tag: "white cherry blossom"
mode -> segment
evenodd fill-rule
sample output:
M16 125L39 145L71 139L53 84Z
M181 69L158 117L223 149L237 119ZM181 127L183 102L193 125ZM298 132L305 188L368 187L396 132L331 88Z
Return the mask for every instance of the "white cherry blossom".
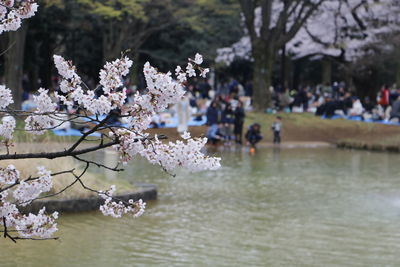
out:
M3 85L0 85L0 109L4 109L14 102L12 98L11 90L7 88Z
M2 122L0 125L0 136L6 139L7 140L11 140L13 137L13 133L16 126L16 122L13 116L6 116L2 118Z
M13 184L18 180L20 176L20 172L16 169L14 165L9 165L5 168L1 168L0 166L0 186L2 185L6 185Z
M17 187L13 194L14 198L21 204L19 205L25 206L29 204L32 200L38 197L41 193L50 191L52 187L52 181L51 172L47 170L43 167L38 167L38 173L39 177L32 181L21 181Z

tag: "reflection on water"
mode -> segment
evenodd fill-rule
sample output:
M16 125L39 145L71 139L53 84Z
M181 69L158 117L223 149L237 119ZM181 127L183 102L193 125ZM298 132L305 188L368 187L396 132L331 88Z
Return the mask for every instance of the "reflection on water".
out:
M144 216L135 220L127 218L119 219L106 218L95 212L62 216L60 220L60 242L26 242L15 245L8 241L0 240L1 266L24 266L29 262L31 266L233 266L400 266L400 232L400 180L398 175L399 155L330 149L287 149L272 148L258 151L253 157L242 151L224 152L223 157L223 168L216 172L206 172L194 175L182 172L175 178L168 177L155 167L151 167L143 161L136 162L121 176L133 182L149 182L159 186L159 200L150 204Z

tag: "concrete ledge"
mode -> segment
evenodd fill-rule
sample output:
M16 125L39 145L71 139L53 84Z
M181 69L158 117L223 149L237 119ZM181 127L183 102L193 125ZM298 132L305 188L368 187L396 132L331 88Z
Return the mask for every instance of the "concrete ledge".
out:
M26 207L20 207L21 212L26 213L34 213L38 212L41 208L46 207L46 212L52 212L56 211L61 212L84 212L89 211L98 210L100 206L104 203L104 199L100 197L94 197L90 198L73 199L59 200L51 200L51 199L44 201L35 201ZM155 185L147 184L135 184L140 189L135 192L119 195L115 195L115 197L126 201L132 199L135 201L142 199L143 201L156 200L157 198L157 189Z

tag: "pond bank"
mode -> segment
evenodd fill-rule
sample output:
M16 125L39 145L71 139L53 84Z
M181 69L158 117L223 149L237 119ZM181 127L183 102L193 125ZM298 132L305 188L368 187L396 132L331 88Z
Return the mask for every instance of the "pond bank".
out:
M336 146L339 148L347 149L351 149L364 150L382 152L392 152L399 153L400 151L400 146L395 144L391 144L373 143L367 143L358 141L348 141L345 140L337 142Z
M400 152L400 126L388 125L345 120L344 119L328 120L317 117L312 114L306 113L297 114L295 113L281 113L283 125L282 136L282 145L286 143L326 143L342 148L348 148L368 150L372 151L395 152ZM270 130L272 123L277 115L257 113L248 113L246 119L246 126L256 122L261 124L264 137L263 143L267 144L272 141L272 131Z
M19 209L25 213L33 212L34 214L42 208L45 207L47 212L52 212L56 211L61 212L83 212L97 210L104 203L104 199L100 197L92 197L88 198L64 199L49 199L45 201L36 201L31 204L25 208ZM142 199L143 201L156 200L157 198L157 189L155 185L147 184L135 184L138 190L134 192L117 195L114 196L117 198L126 201L132 199L135 201Z
M275 147L292 149L290 148L319 148L330 147L335 146L332 144L327 142L311 141L289 141L285 142L285 141L278 145L271 143L264 142L260 144L260 147L265 148L273 148Z
M347 148L368 150L372 151L395 152L400 152L400 126L367 123L358 121L351 121L342 119L330 120L320 118L308 113L280 113L283 124L281 148L306 148L336 146L340 148ZM268 114L252 112L246 114L246 119L244 129L244 134L248 126L256 122L260 124L264 138L258 146L267 148L276 147L272 143L273 136L270 128L277 114ZM150 134L158 133L168 136L168 141L174 141L180 138L175 128L162 129L150 129ZM205 136L207 131L207 126L198 126L196 127L190 127L189 130L193 137Z

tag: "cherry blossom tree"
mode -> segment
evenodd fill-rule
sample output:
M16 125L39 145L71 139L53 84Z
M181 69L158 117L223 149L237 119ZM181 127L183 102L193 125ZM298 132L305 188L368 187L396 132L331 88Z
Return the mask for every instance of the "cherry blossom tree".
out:
M178 102L185 94L183 83L189 78L198 75L205 76L209 70L199 66L204 62L202 56L198 54L184 67L178 66L175 71L175 80L171 73L161 73L147 62L144 67L144 74L147 84L146 93L136 94L128 105L126 91L123 85L123 78L128 74L133 62L123 54L119 59L106 63L99 73L101 88L103 92L100 96L96 93L99 88L89 88L84 82L72 62L65 60L61 55L54 55L54 64L61 78L59 86L62 94L54 93L54 97L50 97L48 89L40 88L34 99L36 110L29 112L9 108L13 101L11 90L4 85L0 86L0 111L3 116L0 126L0 135L7 152L0 155L0 160L45 159L53 159L71 157L84 163L84 170L78 173L75 169L52 172L41 166L37 166L37 172L27 177L23 177L18 169L11 164L0 168L0 227L3 236L15 242L19 239L32 239L36 240L51 239L57 228L58 213L47 214L44 207L36 214L22 214L19 209L39 199L52 197L64 192L75 184L79 184L85 189L96 193L104 199L104 204L100 206L100 210L104 215L118 218L126 214L137 217L143 214L146 204L142 201L124 201L114 197L115 185L107 190L100 190L88 187L84 180L84 175L92 165L114 171L120 171L119 165L114 167L81 158L85 154L111 147L120 154L120 164L126 164L137 156L143 157L153 164L159 165L168 173L179 167L185 168L191 171L214 170L220 167L220 159L203 155L202 150L206 142L206 138L193 138L186 132L177 142L164 142L165 136L150 136L146 131L149 127L153 115ZM17 120L25 117L25 126L23 130L32 135L40 135L50 130L77 119L88 128L77 141L64 150L52 152L21 153L13 150L12 143ZM20 26L21 20L32 16L37 8L36 2L30 1L18 1L19 7L14 6L14 1L1 1L3 19L0 26L3 31L17 30ZM63 174L69 174L74 178L72 183L56 193L49 193L53 186L53 180ZM120 126L111 126L108 122L111 116L117 112L124 123ZM90 134L101 131L101 137L86 143ZM70 110L80 110L72 114L58 108L60 103Z
M313 55L320 55L340 58L344 61L351 61L361 57L368 53L368 46L375 43L379 43L382 35L388 34L392 34L400 30L400 2L397 0L387 0L383 1L369 0L353 0L343 1L338 0L324 2L314 16L311 17L298 33L288 44L289 50L298 58Z
M271 94L269 90L271 83L272 73L272 69L277 52L284 45L292 39L302 27L307 20L310 18L325 0L312 0L308 1L298 0L286 0L282 1L274 0L239 0L242 10L249 41L251 45L251 54L254 61L254 74L253 85L254 99L253 103L256 110L262 111L269 106L271 98Z
M333 0L331 1L322 1L319 6L304 22L292 38L288 40L283 46L293 59L317 56L318 58L325 57L334 58L343 63L353 61L371 53L375 49L391 49L394 47L388 47L382 40L382 36L399 32L400 28L400 2L397 0ZM253 55L253 43L251 34L247 33L236 43L229 47L219 49L217 60L229 64L237 57L248 59L253 59L255 64L257 60ZM255 11L254 19L255 31L260 32L262 23L262 13L259 6ZM276 3L275 9L272 9L277 17L282 8Z
M304 26L292 40L288 44L288 49L295 59L305 57L323 58L324 66L323 73L325 78L325 82L329 82L331 74L329 71L331 62L335 61L340 64L347 74L348 78L351 76L349 72L352 66L351 62L356 62L365 56L369 56L376 53L374 51L391 50L395 49L384 41L386 36L396 34L400 29L400 1L396 0L374 1L376 0L353 0L343 1L337 0L324 2L314 16L310 18Z

